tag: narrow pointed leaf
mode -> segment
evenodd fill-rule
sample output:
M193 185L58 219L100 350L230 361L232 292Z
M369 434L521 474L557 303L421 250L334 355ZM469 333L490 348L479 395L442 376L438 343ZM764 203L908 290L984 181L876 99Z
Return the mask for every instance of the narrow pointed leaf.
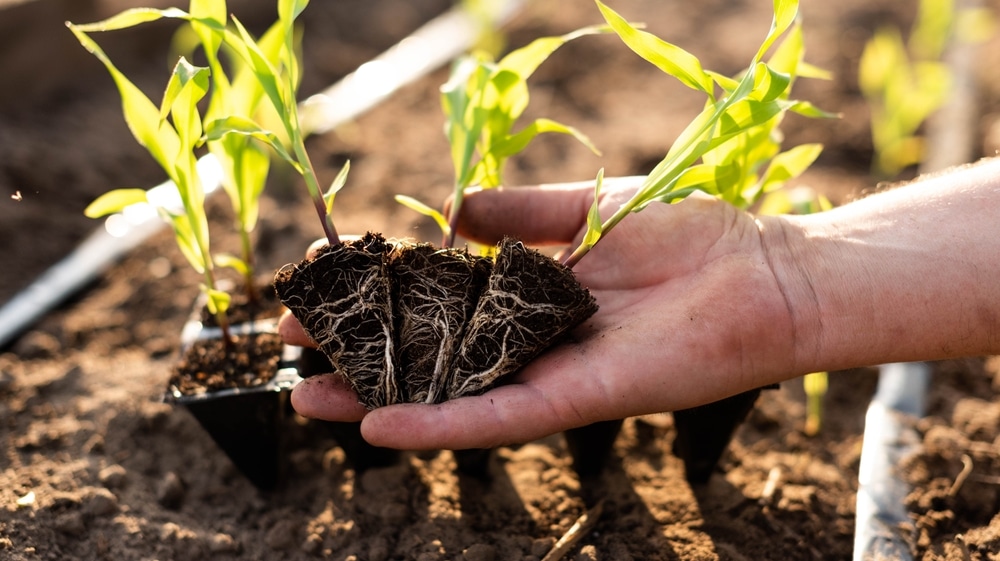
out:
M90 218L97 218L122 211L124 208L133 204L142 203L147 201L145 189L131 188L133 189L118 189L107 192L100 196L88 205L84 211L85 215Z
M346 183L347 178L350 170L350 161L348 160L341 169L323 197L325 205L326 212L328 215L332 213L335 196L343 187Z
M431 207L412 197L401 195L396 195L395 200L399 203L421 214L432 218L436 222L438 226L446 236L450 234L450 227L447 218L439 211Z
M666 73L675 77L690 88L710 94L712 90L712 78L704 71L700 62L694 55L679 47L663 40L650 33L638 29L630 24L616 12L598 0L596 0L599 8L606 21L630 49Z

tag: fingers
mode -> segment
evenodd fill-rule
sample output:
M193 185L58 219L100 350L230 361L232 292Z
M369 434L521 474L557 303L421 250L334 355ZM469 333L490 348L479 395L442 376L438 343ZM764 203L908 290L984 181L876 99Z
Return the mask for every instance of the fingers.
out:
M565 423L548 405L544 396L529 386L518 384L495 389L484 395L456 399L438 405L406 404L383 407L370 412L362 423L362 436L369 442L377 446L415 450L485 448L507 444L528 442L563 430Z
M356 394L341 376L334 374L323 374L306 378L294 387L291 396L291 403L296 412L305 417L330 421L360 421L368 412L360 403Z
M566 244L572 242L586 222L586 218L594 197L594 181L579 182L540 186L471 190L467 193L462 206L458 228L460 234L472 240L487 243L495 243L506 235L516 236L526 243L543 245ZM605 179L605 186L616 188L630 188L639 185L641 178L627 177Z
M286 310L279 319L278 328L278 332L285 344L296 346L315 348L316 344L305 331L299 322L290 312Z

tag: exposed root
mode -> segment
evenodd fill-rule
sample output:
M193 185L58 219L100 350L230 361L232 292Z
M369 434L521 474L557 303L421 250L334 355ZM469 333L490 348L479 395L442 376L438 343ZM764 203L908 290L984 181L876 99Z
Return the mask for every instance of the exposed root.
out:
M336 371L349 381L366 407L373 408L405 401L404 389L397 381L394 357L392 330L393 322L389 279L384 257L390 247L380 235L368 234L359 241L325 247L311 260L282 268L275 276L275 287L282 301L293 313L330 361Z
M327 247L312 259L279 270L274 282L281 301L290 309L338 372L348 379L366 407L373 408L403 401L433 403L483 391L502 377L517 370L567 332L597 311L596 303L587 290L579 285L568 268L512 239L502 241L495 264L457 249L438 250L427 244L392 246L379 235L370 233L359 241Z
M568 331L597 311L597 304L589 292L578 284L570 271L557 262L525 246L519 241L508 238L501 242L493 272L467 328L457 355L447 394L448 399L481 392L500 378L519 369Z

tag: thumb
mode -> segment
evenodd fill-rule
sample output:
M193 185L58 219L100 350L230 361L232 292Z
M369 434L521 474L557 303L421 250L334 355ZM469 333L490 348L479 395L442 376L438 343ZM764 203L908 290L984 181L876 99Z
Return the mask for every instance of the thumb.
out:
M489 189L474 188L467 191L460 212L458 224L458 233L467 238L478 242L493 244L505 236L514 236L529 244L546 245L566 244L572 242L586 222L586 217L594 196L594 181L579 182L523 187L504 187Z

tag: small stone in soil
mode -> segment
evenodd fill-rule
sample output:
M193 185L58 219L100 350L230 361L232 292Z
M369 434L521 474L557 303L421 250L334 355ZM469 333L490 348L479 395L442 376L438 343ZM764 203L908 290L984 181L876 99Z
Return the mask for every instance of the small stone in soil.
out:
M103 488L93 488L88 490L83 499L83 513L90 516L108 516L117 513L119 509L118 498L110 491Z
M113 464L106 467L101 470L98 475L99 482L109 489L117 489L122 487L126 481L127 472L125 468L117 464Z
M239 551L239 545L233 537L224 533L216 533L209 539L208 544L209 550L213 553L234 553Z
M177 474L173 472L168 472L160 482L157 489L156 495L158 503L168 509L175 509L179 508L184 499L185 490L183 482Z
M464 554L464 561L495 561L497 554L496 549L494 546L487 544L474 544L465 550Z

